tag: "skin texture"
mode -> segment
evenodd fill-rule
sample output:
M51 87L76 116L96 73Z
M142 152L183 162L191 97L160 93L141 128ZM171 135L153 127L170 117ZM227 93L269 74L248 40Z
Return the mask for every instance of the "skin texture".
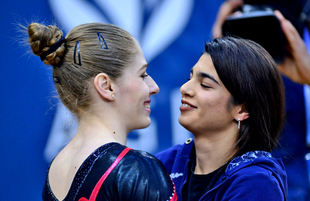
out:
M181 113L179 117L180 124L188 130L193 133L195 141L196 155L196 174L207 174L221 167L235 152L235 145L239 131L238 132L237 119L244 120L249 117L248 113L244 111L242 105L233 106L231 110L228 110L227 105L229 103L231 95L219 78L209 54L203 54L193 68L190 76L190 80L183 85L180 90L182 94L182 105L180 108Z
M123 76L119 80L119 84L115 88L116 93L117 91L116 102L118 105L117 110L122 113L124 118L122 118L123 124L127 125L128 132L134 129L143 128L149 126L151 122L149 115L151 111L149 108L150 96L158 93L159 89L154 81L146 72L147 67L147 63L143 55L141 48L139 46L138 50L138 54L133 64L125 71Z
M233 125L235 126L234 118L227 109L227 103L230 97L230 93L228 91L221 82L213 65L210 56L205 53L199 60L197 64L193 67L191 75L190 80L181 87L181 92L183 96L182 101L186 101L186 102L193 107L187 107L181 106L181 114L179 118L180 123L186 128L197 133L203 134L207 131L212 131L225 130L229 127ZM208 75L214 79L211 79L206 77L202 77L202 73Z
M287 51L290 52L286 56L282 63L278 64L277 65L280 71L287 77L293 81L300 84L305 84L310 85L310 56L308 52L304 42L290 21L286 20L283 16L278 10L274 12L278 18L281 24L282 29L287 40ZM222 37L222 26L228 16L232 15L241 14L239 13L232 13L235 9L243 4L243 0L227 0L221 5L218 11L217 17L213 25L212 29L212 33L214 38L218 38Z

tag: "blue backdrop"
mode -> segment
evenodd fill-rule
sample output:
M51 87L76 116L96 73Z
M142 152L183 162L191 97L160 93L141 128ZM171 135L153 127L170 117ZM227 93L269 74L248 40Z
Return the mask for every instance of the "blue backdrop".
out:
M129 133L128 146L156 153L177 143L181 143L191 135L178 125L177 119L179 114L180 98L179 88L189 77L190 69L197 61L204 48L204 42L211 38L211 27L215 19L216 13L222 1L212 0L172 0L168 1L158 0L94 0L85 1L67 0L33 1L12 0L2 2L1 10L1 28L0 53L1 57L0 80L1 91L0 108L0 131L1 135L0 146L1 151L0 186L0 200L41 200L41 192L50 160L70 137L70 133L74 131L75 124L63 112L55 97L55 90L51 77L51 69L43 64L40 59L27 52L29 48L21 45L25 39L23 34L19 32L16 24L20 23L26 25L32 21L44 22L48 24L56 23L64 30L65 34L73 27L81 23L98 21L116 24L129 31L138 39L149 63L148 73L154 78L160 88L160 93L152 99L152 123L149 128ZM290 141L292 132L296 135L293 146L301 146L305 138L305 127L303 93L303 87L292 83L288 80L285 81L290 94L287 94L288 106L289 125L284 132L284 139ZM289 149L289 162L304 154L305 149L301 149L296 157ZM306 171L300 173L301 177L298 183L306 183ZM284 143L284 148L290 147L290 144ZM69 136L64 135L68 131ZM285 152L281 150L279 155Z

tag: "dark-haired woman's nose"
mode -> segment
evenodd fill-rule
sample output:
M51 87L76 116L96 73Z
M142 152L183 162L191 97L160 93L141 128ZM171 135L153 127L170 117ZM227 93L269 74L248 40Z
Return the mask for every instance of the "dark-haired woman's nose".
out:
M194 94L194 89L193 91L191 84L192 86L192 80L190 80L188 81L181 86L180 91L182 95L182 97L184 96L188 96L193 97L195 93Z

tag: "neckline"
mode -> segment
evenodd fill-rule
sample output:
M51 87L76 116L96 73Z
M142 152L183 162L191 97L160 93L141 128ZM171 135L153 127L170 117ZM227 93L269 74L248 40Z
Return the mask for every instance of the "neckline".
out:
M101 146L96 149L85 159L76 172L70 187L66 195L63 200L67 200L69 196L73 196L71 194L75 197L78 193L81 186L89 173L89 171L83 172L83 169L88 169L93 166L96 161L97 161L98 157L111 148L121 144L117 142L111 142ZM47 188L49 192L49 193L53 198L55 201L59 201L59 200L55 195L52 190L49 181L49 171L54 159L55 159L57 155L56 155L50 164L47 172L46 181ZM83 181L79 180L77 180L78 175L84 175ZM78 188L76 188L76 192L74 192L75 186Z

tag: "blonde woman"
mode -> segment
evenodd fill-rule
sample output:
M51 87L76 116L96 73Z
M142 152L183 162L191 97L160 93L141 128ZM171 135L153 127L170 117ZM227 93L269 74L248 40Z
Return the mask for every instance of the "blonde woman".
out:
M53 78L60 98L63 103L78 119L78 128L74 138L67 144L53 160L48 171L43 191L43 200L72 200L76 201L97 200L142 200L177 200L173 184L163 165L152 155L126 147L126 138L130 130L144 128L150 125L150 108L151 96L158 93L159 89L155 82L146 72L148 64L138 43L128 32L114 25L99 23L90 23L81 25L74 28L64 37L61 30L55 26L46 26L37 23L33 23L28 26L29 42L34 54L40 57L44 63L53 67Z

